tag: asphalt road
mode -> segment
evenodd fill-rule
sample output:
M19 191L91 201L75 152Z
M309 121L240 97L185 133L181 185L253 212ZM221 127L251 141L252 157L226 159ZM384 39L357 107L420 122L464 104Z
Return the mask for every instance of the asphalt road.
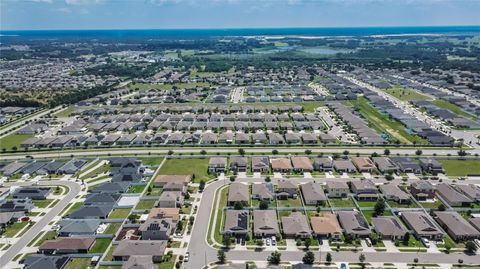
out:
M74 156L77 157L88 157L116 155L133 155L135 154L142 155L152 154L163 155L167 154L170 149L177 153L188 154L192 153L197 154L203 149L208 153L217 153L221 154L234 153L238 153L239 148L215 147L178 148L172 147L164 149L154 148L139 148L111 150L93 149L73 151L64 150L49 152L27 152L27 154L36 158L58 158ZM242 147L247 154L252 153L270 153L274 150L278 150L279 154L304 153L307 149L311 150L313 154L323 153L327 154L336 153L342 153L347 149L351 155L358 153L363 154L370 154L375 153L383 154L384 148L350 147L324 148L320 147L316 148L310 147L257 147L248 147ZM445 156L449 154L453 156L457 156L458 148L436 148L432 149L419 147L422 151L424 155L431 155L435 154L439 156ZM417 149L411 148L406 149L391 147L384 147L390 149L391 155L399 154L403 155L407 154L413 156ZM25 159L25 152L14 154L0 154L2 160L12 160ZM480 148L468 149L465 151L471 154L480 153Z
M216 190L228 182L228 181L221 180L207 185L204 191L193 228L190 242L188 249L190 256L189 262L185 263L185 269L196 269L213 262L217 261L217 250L209 246L206 239L208 232L209 222ZM479 257L462 254L426 253L404 252L397 253L379 252L366 252L340 251L339 252L331 251L333 261L340 262L358 262L358 257L361 252L365 254L367 262L412 263L415 258L418 258L419 263L445 263L450 264L457 263L460 258L466 263L478 263ZM250 261L266 261L267 257L271 254L271 251L235 250L231 250L226 253L227 260L243 262ZM297 262L301 262L304 255L304 251L280 251L283 261ZM247 180L240 179L236 181L257 182L263 182L263 179L254 179L250 178ZM320 252L317 250L315 254L317 261L320 257ZM322 260L325 260L326 253L322 252ZM309 181L304 179L303 181Z
M38 235L41 230L69 204L71 200L75 198L77 194L81 191L81 187L78 183L71 181L46 181L37 183L41 186L65 186L69 188L68 194L60 201L42 218L23 234L24 235L3 254L0 260L0 268L6 268L7 264L34 238ZM29 186L33 183L29 182L21 183L6 183L5 186Z

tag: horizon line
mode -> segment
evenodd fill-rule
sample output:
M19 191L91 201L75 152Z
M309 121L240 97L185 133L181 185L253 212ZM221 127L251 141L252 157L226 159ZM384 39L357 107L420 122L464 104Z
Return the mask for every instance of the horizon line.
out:
M381 26L313 26L297 27L299 26L291 27L284 26L272 27L236 27L214 28L210 27L188 28L179 27L179 28L172 27L164 28L91 28L81 29L77 28L53 29L0 29L0 32L17 31L108 31L143 30L259 30L282 29L351 29L374 28L416 28L423 27L430 28L453 27L480 27L480 23L479 25L413 25Z

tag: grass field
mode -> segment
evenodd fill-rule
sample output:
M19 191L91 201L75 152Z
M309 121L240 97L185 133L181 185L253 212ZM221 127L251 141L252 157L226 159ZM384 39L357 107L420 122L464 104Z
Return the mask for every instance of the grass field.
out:
M198 182L203 179L203 180L207 181L213 178L214 176L208 174L208 166L209 158L202 159L198 158L193 158L191 159L169 159L165 161L158 174L177 175L194 175L195 177L193 181Z
M34 135L26 134L11 134L9 135L4 137L0 139L0 147L1 149L12 150L15 146L19 151L21 148L21 143L26 140L30 138L34 137Z
M45 199L43 200L32 200L32 203L37 207L42 208L46 208L46 207L55 200L51 199Z
M409 143L423 144L427 144L427 141L417 136L412 135L408 133L403 125L399 122L389 118L387 115L381 113L376 109L369 104L367 100L363 97L359 97L356 101L351 101L352 103L368 121L371 128L375 129L377 132L381 133L385 132L402 143L408 144Z
M300 104L303 108L305 113L306 112L315 112L316 108L317 108L324 105L324 102L306 102L302 103L298 103L299 106Z
M299 197L295 198L297 199L278 200L277 201L277 206L281 208L284 207L302 207L302 203Z
M157 166L162 162L163 158L140 158L140 159L142 162L142 164L149 166Z
M213 233L214 238L216 242L221 243L222 241L222 237L221 233L220 233L223 226L223 208L226 206L227 202L228 192L228 188L223 188L222 190L217 192L214 198L215 205L213 208L212 213L210 217L209 227L208 231L207 240L210 244L215 242L211 242L211 234ZM215 212L214 210L218 211L217 212L215 227L212 226L214 221ZM218 204L216 203L219 196L220 194L220 201Z
M90 250L89 249L89 253L104 253L110 244L112 240L113 239L107 238L97 238L94 244Z
M161 262L163 263L158 264L158 269L174 269L175 267L175 265L176 255L172 255L172 256L169 260L163 261Z
M474 175L472 174L479 175L480 173L480 160L439 160L445 170L446 175L449 176L459 176Z
M407 89L399 86L395 86L395 87L388 89L387 92L388 93L393 96L400 100L404 101L421 100L431 100L431 98L416 91L412 89Z
M45 233L40 240L35 243L35 246L39 246L44 242L47 240L51 240L56 238L57 236L57 232L55 231L49 231Z
M330 198L329 200L331 208L354 208L355 206L354 202L351 199L351 198L342 199L338 198Z
M130 208L117 208L112 211L108 217L110 219L116 219L123 218L123 219L127 218L131 210Z
M86 174L79 179L87 179L95 177L103 173L107 172L111 169L111 165L109 164L104 164Z
M146 185L147 184L139 184L141 185L136 185L129 188L128 193L140 193L145 189Z
M75 112L76 109L73 107L71 106L65 109L65 110L54 113L55 116L60 117L66 117L70 116L73 112Z
M196 83L185 83L165 84L144 83L129 84L129 88L131 89L146 90L150 89L167 90L173 89L174 86L179 89L189 88L202 87L206 87L210 86L210 84L205 82L198 82Z
M463 109L456 105L445 100L437 99L438 100L434 100L433 102L436 106L449 110L453 113L457 115L476 120L476 117L464 111Z

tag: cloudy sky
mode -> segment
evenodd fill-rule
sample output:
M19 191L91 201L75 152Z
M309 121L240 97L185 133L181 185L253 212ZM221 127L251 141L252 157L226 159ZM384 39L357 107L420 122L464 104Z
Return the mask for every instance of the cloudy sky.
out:
M480 0L0 0L0 30L45 29L150 29L173 28L240 28L283 27L345 27L376 26L418 26L455 25L480 25Z

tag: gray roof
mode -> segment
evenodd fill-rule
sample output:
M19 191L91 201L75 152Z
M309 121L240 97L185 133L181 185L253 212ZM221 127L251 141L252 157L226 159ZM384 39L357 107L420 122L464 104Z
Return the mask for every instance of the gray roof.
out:
M436 218L442 225L445 225L451 233L452 233L456 236L480 236L480 231L476 230L472 225L457 212L453 211L448 211L442 212L438 211L434 213Z
M320 184L321 183L317 183L309 182L301 185L300 184L302 192L305 201L326 201L327 199L325 194Z
M249 186L245 184L236 182L235 182L230 185L228 195L228 202L244 202L244 201L248 202L249 200Z
M299 212L294 212L287 216L281 217L282 223L283 232L288 235L307 234L311 234L312 232L306 216L303 214Z
M121 240L113 252L113 256L136 256L140 255L159 256L163 256L167 245L167 240Z
M279 230L276 213L275 210L254 210L253 213L253 225L254 233L277 234L279 234Z
M436 191L445 199L449 202L458 203L470 203L473 201L472 200L453 188L453 187L448 184L444 183L437 185Z
M426 213L422 212L402 212L402 215L408 224L417 234L422 235L433 235L442 234L442 233L433 222Z
M154 268L154 263L153 265L152 257L147 255L133 255L129 257L128 261L123 263L121 269L149 269Z
M248 229L248 215L249 215L247 210L227 210L226 213L224 228L224 232L232 232L236 233L241 232L246 232Z
M60 224L61 229L60 229L59 233L72 234L95 234L97 229L100 224L100 220L96 219L64 219Z
M385 236L394 236L398 237L403 236L406 234L406 230L402 226L397 220L395 217L387 216L383 216L381 217L374 217L371 221L374 228L376 232Z
M381 192L386 196L391 196L396 198L400 200L406 200L410 198L410 196L397 185L393 184L384 184L380 186L380 188Z
M370 230L369 226L367 222L360 212L356 211L342 211L338 212L338 217L341 225L347 234L366 235L370 234Z

